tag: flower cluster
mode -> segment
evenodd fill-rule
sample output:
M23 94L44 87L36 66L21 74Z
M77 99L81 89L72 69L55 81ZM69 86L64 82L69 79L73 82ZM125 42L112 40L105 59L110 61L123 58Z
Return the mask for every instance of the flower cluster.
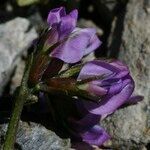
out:
M31 74L31 79L30 81L35 83L40 79L42 78L43 74L50 76L49 71L52 75L52 71L55 75L61 68L63 62L68 63L75 63L80 61L83 57L84 56L95 50L101 43L97 36L96 35L96 30L92 28L87 28L83 29L79 28L76 27L78 12L77 10L74 10L68 14L66 14L65 9L64 7L60 7L52 10L49 13L47 21L49 26L48 28L43 34L37 43L37 48L38 53L35 59L35 62L32 70L33 70ZM49 58L51 58L51 60L49 63ZM44 70L48 67L47 71ZM55 65L54 67L53 69L53 65ZM48 53L49 57L47 55ZM49 65L49 67L46 66Z
M130 74L128 67L119 61L113 60L94 60L83 64L79 64L82 58L96 49L101 43L101 42L96 35L95 29L89 28L83 29L76 27L78 11L74 10L68 14L66 14L64 6L50 11L47 19L48 25L48 29L45 31L37 42L35 57L29 80L32 86L39 84L40 89L42 92L42 99L46 94L49 99L51 105L50 112L52 112L53 120L62 130L74 140L94 145L100 146L111 137L108 134L99 124L100 121L116 111L116 110L125 106L134 104L143 99L139 96L133 96L134 86L134 82ZM62 71L63 63L73 64L78 63L70 68Z

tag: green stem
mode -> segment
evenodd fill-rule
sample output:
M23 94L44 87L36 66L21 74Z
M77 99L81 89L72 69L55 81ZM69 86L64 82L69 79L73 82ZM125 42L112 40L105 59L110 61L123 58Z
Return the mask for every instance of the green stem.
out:
M24 104L27 98L29 93L28 86L27 84L30 70L33 58L33 54L29 59L23 76L20 88L19 89L15 99L14 106L12 112L12 113L8 127L3 148L3 150L12 150L14 149L14 145L16 137L16 135L18 127L19 121Z

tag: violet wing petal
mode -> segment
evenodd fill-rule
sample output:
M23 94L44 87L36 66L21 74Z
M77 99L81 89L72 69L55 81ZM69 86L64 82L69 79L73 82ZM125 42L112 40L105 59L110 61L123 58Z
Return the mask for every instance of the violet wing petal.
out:
M111 85L108 92L109 95L114 95L120 92L122 88L122 84L123 84L121 79L116 83Z
M129 75L129 70L128 66L122 63L121 61L116 60L110 63L113 67L114 66L120 70L120 71L116 76L116 78L121 78L127 75L128 73Z
M115 79L117 78L113 79L114 78L106 80L105 80L101 82L101 86L105 87L107 90L108 91L107 94L112 95L114 95L118 93L122 90L122 86L123 82L121 79Z
M89 44L90 39L92 35L91 34L92 32L90 31L94 29L88 28L90 29L86 28L88 29L77 29L74 31L73 32L71 36L70 34L70 37L61 43L58 47L54 49L52 53L51 54L50 53L51 57L55 57L60 59L67 63L75 63L81 60L84 54L84 52Z
M90 77L104 75L105 77L105 75L109 77L111 75L113 75L120 72L120 70L106 62L98 60L93 60L95 61L91 61L84 65L80 72L79 77L78 75L78 79L85 79Z
M92 114L88 112L86 108L85 108L83 103L81 99L77 99L74 101L75 107L76 105L77 110L81 117L80 119L76 119L70 118L68 120L71 126L79 132L87 130L99 122L100 118L100 116L98 115Z
M122 62L118 60L115 60L110 63L110 64L118 68L122 71L125 70L123 71L128 71L129 70L127 65L123 64Z
M55 24L57 24L61 21L61 17L65 16L66 15L65 8L63 7L59 7L61 8L56 8L51 10L48 15L47 19L47 23L51 26Z
M83 141L90 144L91 145L103 146L101 145L105 144L103 143L110 139L110 137L106 132L104 129L97 125L96 125L88 131L86 132L81 135L83 139Z
M129 70L124 70L122 71L121 69L119 73L115 75L115 78L119 78L119 79L124 77L129 74Z
M96 103L83 101L84 105L89 112L94 114L101 115L102 119L103 118L112 113L124 104L130 97L134 89L134 83L129 79L128 79L123 82L123 87L122 89L118 94L114 95L109 95L107 96L97 104Z

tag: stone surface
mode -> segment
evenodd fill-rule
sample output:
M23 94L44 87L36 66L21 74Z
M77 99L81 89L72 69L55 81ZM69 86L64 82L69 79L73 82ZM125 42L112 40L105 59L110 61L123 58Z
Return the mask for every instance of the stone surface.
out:
M26 61L21 59L17 65L16 68L15 72L12 78L11 77L10 88L10 94L13 94L15 90L21 83L22 78L24 71L25 65L26 63L24 62Z
M15 18L15 19L0 25L0 86L0 95L4 87L8 81L10 77L15 65L18 63L19 59L18 59L21 55L31 44L34 39L37 38L37 34L34 28L31 28L28 20L23 18Z
M41 31L47 24L47 23L43 21L41 14L38 12L36 12L34 13L28 17L29 20L32 26L34 26L37 32L41 32Z
M27 150L71 150L70 145L70 140L68 139L62 139L60 138L53 132L38 124L30 122L30 126L28 123L20 121L20 125L19 130L17 136L17 145L16 149ZM7 126L5 123L4 125L0 125L0 131L1 129L0 136L2 137L5 134ZM1 146L1 143L0 141L0 144ZM0 140L1 141L1 139L0 137Z
M148 11L149 5L145 5L148 4L142 0L129 0L127 5L125 18L124 23L124 28L121 40L120 48L118 56L119 56L119 59L126 63L129 67L135 81L136 89L135 88L136 93L145 96L144 100L137 105L128 107L117 112L112 116L103 121L103 126L108 129L109 133L112 135L112 139L114 147L118 147L118 148L126 150L133 149L143 149L147 147L147 150L150 143L150 66L149 68L150 60L150 14ZM110 39L117 38L115 34L112 34Z

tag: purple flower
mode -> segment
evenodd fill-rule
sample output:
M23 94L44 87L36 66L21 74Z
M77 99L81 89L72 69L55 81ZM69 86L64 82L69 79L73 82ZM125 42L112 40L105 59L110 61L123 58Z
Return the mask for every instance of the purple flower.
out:
M99 97L99 101L97 102L88 101L83 98L78 97L78 100L76 100L76 106L78 111L81 116L82 113L82 119L77 120L75 119L70 119L69 121L70 125L74 128L76 132L75 133L81 136L82 141L92 145L102 146L110 137L103 128L102 128L98 125L100 119L103 119L114 112L118 109L126 106L135 104L143 99L143 97L141 96L133 96L134 84L134 82L130 74L129 70L127 66L118 61L114 61L108 62L99 60L95 60L85 64L81 70L77 79L79 83L77 83L79 89L84 90L92 95L97 96L98 99Z
M100 116L98 115L92 114L86 110L82 105L81 107L82 103L79 107L80 100L76 100L71 98L69 99L59 95L60 96L56 96L50 97L51 108L50 113L52 112L52 114L51 115L55 117L53 118L55 125L55 129L61 133L63 132L63 134L69 136L72 140L72 142L83 143L83 142L87 144L91 147L93 145L102 146L106 141L110 139L110 137L106 131L101 127L99 125ZM77 102L78 104L78 105L76 104ZM77 150L79 148L78 146Z
M39 87L42 94L42 105L45 111L48 106L52 117L56 127L57 127L70 136L72 140L85 143L92 145L102 146L110 137L103 128L99 126L99 121L104 118L113 113L118 109L130 105L135 104L139 101L141 101L143 97L139 96L133 96L134 86L134 82L127 66L118 61L108 61L96 60L88 62L84 66L80 65L75 66L68 70L60 71L64 63L76 63L80 61L84 55L86 55L95 50L101 43L96 35L95 29L89 28L81 29L76 27L78 11L74 10L67 14L66 14L64 6L50 11L47 20L49 27L47 31L42 35L38 42L33 65L30 74L30 79L29 77L30 84L34 85L40 82ZM44 99L49 99L49 105L45 105L43 97L47 97Z
M91 145L95 145L99 146L103 145L106 141L110 139L110 137L103 128L102 128L98 125L96 125L91 128L91 129L86 132L82 134L82 137L83 141Z
M37 84L37 83L43 79L44 80L53 76L57 74L61 69L64 62L67 63L74 63L79 62L82 58L84 56L95 50L101 43L96 34L96 30L92 28L83 28L85 29L77 28L76 26L78 14L78 10L73 10L68 14L67 15L64 7L59 7L61 8L56 8L51 10L49 13L47 20L48 26L48 30L45 31L41 36L37 42L36 49L36 55L32 67L30 75L30 82L33 85Z
M47 39L46 46L50 47L54 45L56 45L49 55L52 57L58 58L67 63L75 63L81 60L82 57L95 50L101 43L97 36L96 37L96 33L95 29L91 28L84 28L86 29L77 28L76 26L78 14L78 11L76 10L71 11L69 14L66 14L64 6L59 8L57 8L50 11L48 16L47 21L50 27L49 28L48 41Z
M84 142L92 146L92 145L101 146L107 141L110 139L110 135L99 125L100 117L99 115L96 115L89 112L83 113L79 112L82 110L83 112L84 108L80 106L80 107L77 108L78 112L82 117L82 118L77 120L76 118L69 118L68 121L69 126L73 127L72 128L72 138L80 142Z
M60 124L64 131L70 135L73 141L83 142L91 145L102 146L110 137L108 133L99 125L99 121L104 118L113 113L118 109L126 106L135 104L139 101L141 101L143 97L139 96L133 96L134 86L134 82L130 74L129 70L127 66L118 61L109 61L95 60L87 63L79 70L75 74L78 72L77 78L73 76L68 78L63 77L61 78L57 77L49 79L47 82L48 87L52 87L49 89L56 91L60 93L59 95L50 98L50 101L52 101L52 105L51 108L53 108L55 113L56 120L58 120L56 124ZM98 102L93 102L92 99L96 97ZM61 93L61 91L64 95L64 92L68 94L65 98ZM69 98L66 97L69 96Z
M96 103L89 101L82 100L84 107L91 113L97 115L99 115L102 119L116 111L119 108L126 104L133 104L142 99L142 97L133 97L132 95L134 88L134 82L129 72L128 67L121 63L122 62L116 61L108 62L99 60L95 60L95 61L88 62L81 70L79 76L78 75L78 80L85 80L89 78L93 78L94 79L89 82L85 83L85 86L81 85L81 88L79 85L79 88L83 89L99 98L99 101Z

